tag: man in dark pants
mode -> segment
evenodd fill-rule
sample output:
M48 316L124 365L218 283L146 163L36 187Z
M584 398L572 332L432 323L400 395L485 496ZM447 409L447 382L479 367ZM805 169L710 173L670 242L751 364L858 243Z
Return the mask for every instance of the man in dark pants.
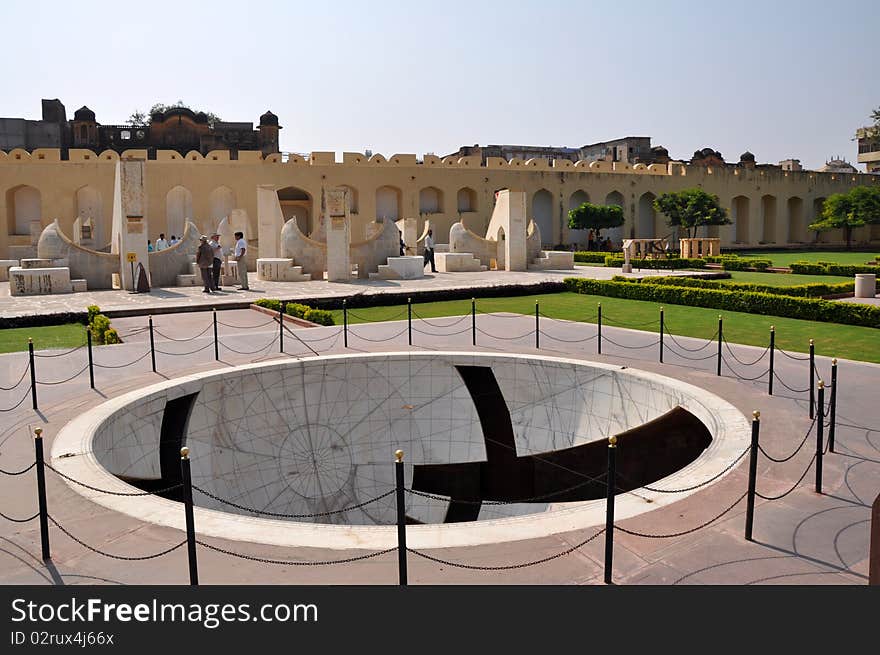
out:
M433 231L429 229L425 238L424 251L424 259L423 266L430 262L431 268L431 272L436 273L434 254L435 243L432 235Z
M213 290L216 291L220 290L220 277L222 262L223 250L220 244L220 236L217 232L211 236L211 240L208 242L212 249L213 255L213 268L212 272Z
M208 243L208 238L205 234L200 237L200 243L197 251L196 260L197 265L200 270L201 276L204 284L203 293L212 293L213 281L212 277L213 261L213 251L211 247Z

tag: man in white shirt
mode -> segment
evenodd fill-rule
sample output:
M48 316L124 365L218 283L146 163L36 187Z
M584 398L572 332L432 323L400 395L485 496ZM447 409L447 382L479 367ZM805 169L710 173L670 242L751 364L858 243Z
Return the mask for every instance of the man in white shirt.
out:
M157 252L161 251L169 247L169 245L165 238L164 233L160 233L159 238L156 243L155 248Z
M233 235L236 241L234 249L234 257L237 264L239 282L241 290L249 290L247 271L247 245L242 232L237 232Z
M208 243L211 247L213 252L213 268L212 272L213 290L217 291L221 289L220 284L220 279L223 254L223 249L220 243L220 234L214 233Z
M425 238L424 249L424 259L423 266L430 262L432 272L436 273L434 254L435 243L432 235L433 233L431 229L429 229Z

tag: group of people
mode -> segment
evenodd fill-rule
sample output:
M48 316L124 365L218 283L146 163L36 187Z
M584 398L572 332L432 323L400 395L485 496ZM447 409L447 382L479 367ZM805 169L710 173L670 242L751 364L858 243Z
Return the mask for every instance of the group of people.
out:
M158 252L177 244L181 240L176 236L172 234L170 240L165 240L165 233L160 233L159 238L154 246L151 240L148 240L148 252Z
M220 243L221 236L217 233L213 233L210 237L206 235L200 235L200 241L196 256L196 263L200 271L204 285L203 293L211 293L221 291L220 281L223 258L229 252ZM232 253L237 265L239 283L237 287L241 290L249 290L247 271L247 244L241 231L234 234L235 243Z
M588 235L588 251L611 251L613 248L611 240L608 236L603 240L594 230L590 229Z

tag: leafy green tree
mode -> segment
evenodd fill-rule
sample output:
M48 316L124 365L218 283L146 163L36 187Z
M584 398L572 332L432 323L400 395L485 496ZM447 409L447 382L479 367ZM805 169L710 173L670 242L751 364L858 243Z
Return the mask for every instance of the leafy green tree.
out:
M708 193L698 188L692 188L677 192L663 193L653 201L653 208L667 217L667 224L671 227L680 227L685 229L688 237L695 239L698 227L706 225L725 225L731 223L725 208L721 207L718 197Z
M822 232L837 229L843 229L848 250L851 246L852 229L870 224L880 224L880 188L874 187L858 186L845 193L833 194L826 199L823 205L820 219L810 225L809 228L817 232Z
M136 109L128 118L127 124L136 127L142 127L147 125L149 117L144 113Z
M175 103L171 104L155 103L146 114L137 109L131 114L128 120L128 124L135 126L142 126L149 125L153 114L166 111L170 109L181 108L189 109L195 113L201 111L190 107L181 100L179 100ZM205 111L209 126L213 127L216 122L223 121L220 117L212 112Z
M586 202L579 206L569 211L569 229L592 229L596 231L596 237L598 242L601 229L617 227L624 224L623 209L616 205L598 205Z

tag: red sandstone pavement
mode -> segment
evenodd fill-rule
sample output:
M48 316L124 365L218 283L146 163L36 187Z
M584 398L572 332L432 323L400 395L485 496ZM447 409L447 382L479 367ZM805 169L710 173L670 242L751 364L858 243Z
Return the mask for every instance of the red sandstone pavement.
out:
M812 468L793 492L781 500L757 502L754 543L743 540L744 501L711 525L681 537L657 539L615 533L614 579L617 584L866 584L870 505L880 489L880 416L876 391L880 366L842 360L836 453L825 456L824 494L814 493ZM19 408L1 415L0 469L20 469L34 461L30 429L42 426L48 453L54 436L69 419L108 398L177 375L275 357L312 354L303 344L286 335L284 356L277 353L276 329L264 315L243 309L220 313L221 363L214 362L212 330L185 342L210 326L209 313L156 316L159 375L151 372L149 356L125 368L96 368L97 391L90 390L84 372L68 383L39 387L40 412L31 411L28 396ZM810 425L805 394L779 388L772 399L766 393L766 377L756 382L739 381L725 364L725 376L714 376L715 359L685 360L674 353L696 356L680 347L697 348L702 341L684 338L666 344L666 364L657 363L657 347L623 350L605 341L602 356L596 355L595 326L557 321L542 322L541 351L534 350L533 317L480 316L477 350L568 356L641 368L696 384L721 396L749 415L754 408L762 411L761 444L772 456L781 457L796 449ZM125 562L98 555L51 527L52 563L41 562L38 523L16 524L0 519L0 581L4 584L187 584L186 552L181 548L159 559ZM181 542L183 533L136 520L90 503L49 471L48 480L49 513L86 544L110 553L132 557L157 552ZM204 584L396 584L397 560L395 552L360 562L327 566L272 565L234 558L199 548L200 578ZM479 571L434 563L410 554L410 584L602 584L604 542L601 536L585 546L536 566L498 571ZM746 490L747 458L743 458L732 474L679 502L618 523L630 531L657 534L685 531L718 515ZM430 555L473 566L502 566L549 557L571 548L595 532L596 528L563 535L477 547L434 550ZM331 353L406 350L405 322L352 326L347 351L343 346L339 327L295 330L314 350ZM776 496L792 487L809 464L815 447L813 437L791 461L779 464L760 458L758 491ZM414 350L471 349L469 332L448 337L462 328L453 318L414 322ZM98 348L94 360L103 365L116 366L146 354L145 318L115 319L114 324L126 337L125 345ZM28 517L36 511L34 471L18 477L0 476L0 512L13 517ZM211 543L251 556L306 561L336 559L365 553L316 549L289 549L211 539ZM81 350L65 356L37 359L39 381L58 382L82 369L86 354ZM807 386L806 364L777 354L777 372L794 389ZM0 355L0 385L11 386L25 370L26 354ZM655 334L605 327L602 334L621 344L636 346L656 342ZM27 391L25 383L14 391L0 391L0 409L13 405ZM732 350L745 363L757 358L762 349L735 345ZM750 368L732 362L743 377L758 376L767 360ZM818 358L819 371L827 378L829 359ZM244 356L225 347L251 351L265 345L265 350ZM588 339L577 344L553 339ZM397 334L393 341L374 341Z

